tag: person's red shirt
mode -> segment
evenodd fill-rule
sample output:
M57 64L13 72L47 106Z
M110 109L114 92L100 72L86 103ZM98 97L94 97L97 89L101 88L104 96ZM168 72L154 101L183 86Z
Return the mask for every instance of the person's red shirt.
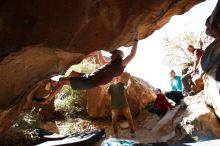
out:
M154 104L155 107L163 111L167 111L168 109L168 108L172 109L172 105L167 101L166 97L162 94L157 94L157 97Z
M196 66L198 63L199 65L200 60L204 53L205 52L201 49L197 49L194 51L195 57Z

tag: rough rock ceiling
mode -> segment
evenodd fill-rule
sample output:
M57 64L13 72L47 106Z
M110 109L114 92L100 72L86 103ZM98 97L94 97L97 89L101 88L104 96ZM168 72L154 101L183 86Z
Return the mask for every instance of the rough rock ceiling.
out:
M137 29L141 34L141 38L145 38L155 30L158 29L168 22L172 15L181 14L190 9L191 7L204 0L122 0L42 0L21 0L17 1L11 0L2 0L0 7L0 59L2 59L9 54L26 46L38 44L42 44L50 48L61 48L68 51L82 53L87 53L96 50L104 49L105 50L111 50L130 43L133 38L134 33Z

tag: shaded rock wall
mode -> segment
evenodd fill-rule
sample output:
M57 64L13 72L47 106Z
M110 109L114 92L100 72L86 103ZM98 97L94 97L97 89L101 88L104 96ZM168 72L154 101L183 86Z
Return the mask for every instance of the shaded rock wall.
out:
M206 27L207 25L206 33L211 36L215 38L216 38L220 37L220 22L219 18L220 14L220 2L219 0L215 8L212 13L213 14L209 16L206 21Z
M220 18L220 2L219 0L212 14L207 20L206 24L207 26L207 31L206 29L207 34L212 36L216 38L214 42L212 43L207 47L203 56L201 59L201 64L202 68L206 73L204 78L206 98L206 103L212 107L219 118L220 118Z
M206 100L206 104L210 105L214 110L217 116L220 117L220 81L215 80L215 76L217 72L217 67L220 66L220 64L218 65L216 65L215 68L211 69L208 73L207 71L207 76L206 74L204 81L205 79L205 88L206 96L205 94Z
M17 103L26 92L31 89L32 85L36 84L40 80L44 79L45 77L49 77L49 75L54 74L65 72L67 66L71 66L73 58L78 60L83 55L75 53L68 53L61 50L54 50L47 48L39 46L35 46L33 47L28 47L23 49L22 51L12 55L8 58L4 60L0 63L0 69L1 71L0 78L5 79L0 81L0 101L1 99L0 105L0 109L6 109L11 106Z
M148 102L150 102L154 101L156 97L153 87L151 86L146 82L127 73L123 73L120 77L120 81L126 83L130 78L131 82L131 85L129 89L128 88L128 92L126 91L128 101L131 112L133 116L137 115L139 112L145 108ZM111 112L110 103L111 98L109 94L108 93L108 88L111 84L107 84L107 85L96 87L87 91L86 95L87 101L87 111L90 117L96 118L99 117L104 117L111 116ZM112 83L114 82L113 80Z
M32 103L33 92L35 88L40 85L39 81L49 77L49 75L58 73L65 72L67 66L71 66L73 58L80 60L82 55L78 53L69 53L64 51L47 48L40 46L33 46L25 48L20 52L11 55L7 58L0 62L0 78L3 78L0 81L0 133L8 128L22 111L31 107Z

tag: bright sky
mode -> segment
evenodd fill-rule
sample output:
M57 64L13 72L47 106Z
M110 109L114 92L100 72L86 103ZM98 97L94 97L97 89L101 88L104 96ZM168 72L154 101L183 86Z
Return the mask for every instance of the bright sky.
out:
M164 58L163 54L165 54L163 48L161 44L164 35L176 35L183 32L188 31L192 31L198 33L202 33L205 29L205 22L208 17L212 12L218 0L208 0L195 6L190 10L183 15L173 16L168 24L167 24L160 29L156 31L149 37L143 40L139 41L137 53L135 57L128 65L125 70L126 71L133 75L143 79L148 82L152 85L157 88L161 88L163 90L169 90L169 80L170 82L169 72L172 68L176 71L177 75L180 75L180 71L178 68L170 67L163 65L162 59ZM125 53L125 57L130 51L130 48L121 47L120 49Z

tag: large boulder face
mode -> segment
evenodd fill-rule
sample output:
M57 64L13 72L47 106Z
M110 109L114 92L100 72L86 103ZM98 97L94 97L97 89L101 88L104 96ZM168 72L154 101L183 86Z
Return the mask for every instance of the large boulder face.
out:
M193 138L195 138L195 140L206 140L205 138L215 139L216 138L220 138L220 123L218 118L212 108L209 107L206 102L206 94L203 92L202 92L196 96L192 97L189 97L185 98L183 102L185 103L187 107L183 114L180 114L182 115L182 119L180 123L180 127L188 134ZM179 120L181 117L179 114ZM178 122L178 120L177 120L174 122Z
M212 69L208 71L204 78L205 85L205 89L204 89L206 93L206 104L210 105L214 110L217 116L220 117L220 81L219 79L217 81L217 77L218 75L218 79L220 77L220 63L215 65L214 65ZM217 47L220 49L220 46Z
M204 84L206 96L206 103L212 107L219 118L220 116L220 20L219 22L220 14L220 2L219 0L211 16L207 19L207 24L206 22L207 28L207 34L208 34L216 38L216 40L207 47L203 56L201 59L201 64L202 68L206 73L204 79Z
M216 39L213 43L208 46L203 57L201 61L203 69L207 72L206 73L203 79L204 81L204 89L206 93L206 103L212 107L214 107L213 108L217 116L220 117L220 56L220 38L218 39Z
M153 87L151 86L146 82L141 79L134 77L127 73L123 73L120 77L120 81L126 83L130 78L131 82L131 85L127 93L127 97L130 109L133 116L137 115L139 112L145 108L148 102L150 102L154 101L156 97ZM111 115L110 104L111 97L108 93L108 88L110 84L107 84L107 85L96 87L87 91L86 95L87 101L87 111L90 117L96 118L99 117L106 117Z

